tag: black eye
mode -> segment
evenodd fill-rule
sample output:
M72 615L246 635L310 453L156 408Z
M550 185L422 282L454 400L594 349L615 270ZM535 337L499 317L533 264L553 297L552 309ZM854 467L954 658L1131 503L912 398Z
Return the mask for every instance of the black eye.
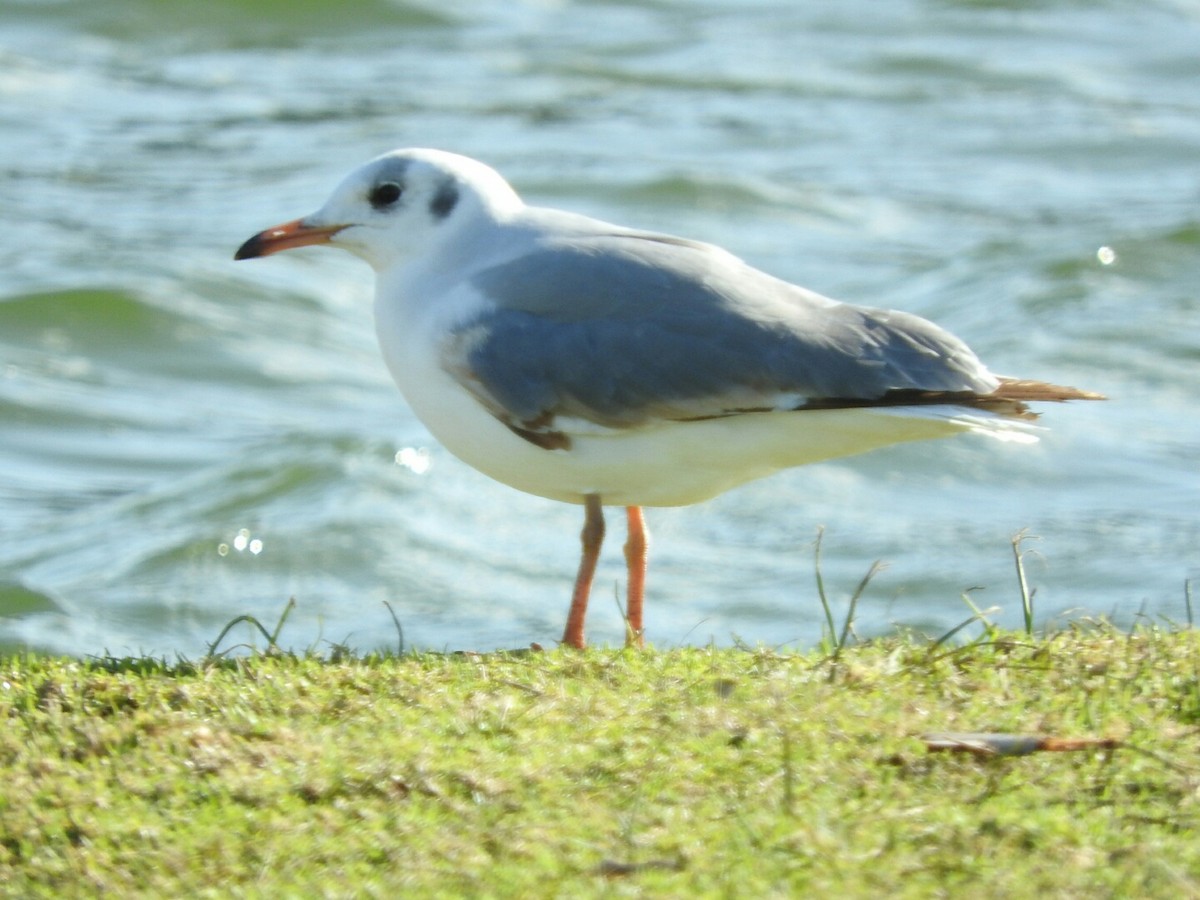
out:
M398 201L402 193L402 188L394 182L384 182L374 187L368 197L370 204L376 209L381 210L391 206Z

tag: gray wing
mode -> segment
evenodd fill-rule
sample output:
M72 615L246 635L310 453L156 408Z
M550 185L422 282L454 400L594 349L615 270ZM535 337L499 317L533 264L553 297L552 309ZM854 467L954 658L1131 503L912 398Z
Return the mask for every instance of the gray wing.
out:
M494 413L521 434L552 431L556 417L580 418L605 427L633 427L653 419L690 419L848 401L850 405L870 405L898 392L991 392L998 382L960 340L924 319L908 314L837 303L756 270L718 248L663 236L617 232L542 241L534 251L476 274L472 283L492 301L486 311L454 332L443 348L444 365Z

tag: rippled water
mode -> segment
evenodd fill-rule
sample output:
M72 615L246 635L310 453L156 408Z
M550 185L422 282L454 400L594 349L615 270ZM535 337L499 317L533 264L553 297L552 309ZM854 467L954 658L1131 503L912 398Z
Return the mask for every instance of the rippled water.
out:
M968 615L962 592L1016 625L1021 613L1008 540L1022 527L1041 537L1027 563L1041 620L1073 612L1183 619L1185 580L1200 573L1197 383L1200 262L1200 6L1190 0L1125 3L915 0L829 4L718 2L231 3L164 4L141 0L6 3L0 49L0 643L72 652L200 653L231 617L248 612L270 622L296 597L283 640L291 646L394 646L390 601L412 646L488 649L557 638L577 554L580 509L518 494L467 469L434 444L392 388L373 342L369 272L354 260L319 250L235 265L230 254L253 231L313 210L347 169L392 146L431 145L475 155L500 169L530 201L713 241L774 273L843 299L917 311L961 334L996 370L1104 390L1113 400L1046 410L1046 439L1031 449L964 437L786 473L691 509L655 511L647 625L654 643L814 642L822 619L813 584L812 541L823 524L825 582L842 598L876 558L889 562L859 607L862 633L881 633L897 622L944 630ZM595 641L621 640L613 589L623 575L617 534L603 561L590 624Z

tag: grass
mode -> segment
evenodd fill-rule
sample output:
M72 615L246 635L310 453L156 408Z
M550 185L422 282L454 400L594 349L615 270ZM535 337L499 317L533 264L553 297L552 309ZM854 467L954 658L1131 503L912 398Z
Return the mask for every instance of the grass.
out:
M1144 627L1127 634L1096 622L1038 638L986 628L980 640L955 647L905 636L807 653L722 649L556 651L507 655L297 656L277 652L175 665L148 659L72 660L31 655L0 658L0 896L38 897L101 895L218 897L571 896L1198 896L1200 887L1200 637L1189 628ZM1119 739L1119 749L996 758L927 752L919 737L929 731L992 731Z

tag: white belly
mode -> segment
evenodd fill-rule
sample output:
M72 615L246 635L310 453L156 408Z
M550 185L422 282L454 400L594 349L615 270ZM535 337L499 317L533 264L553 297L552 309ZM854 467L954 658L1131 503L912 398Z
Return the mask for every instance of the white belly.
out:
M570 503L582 503L587 494L598 494L606 505L675 506L701 502L738 485L787 468L868 451L896 443L944 437L967 430L983 430L988 420L959 420L945 407L858 409L757 413L701 421L664 422L635 429L593 434L571 434L569 449L546 450L516 435L484 409L472 396L443 374L443 384L414 384L411 378L402 379L402 390L414 411L440 443L461 460L498 481L529 493Z

